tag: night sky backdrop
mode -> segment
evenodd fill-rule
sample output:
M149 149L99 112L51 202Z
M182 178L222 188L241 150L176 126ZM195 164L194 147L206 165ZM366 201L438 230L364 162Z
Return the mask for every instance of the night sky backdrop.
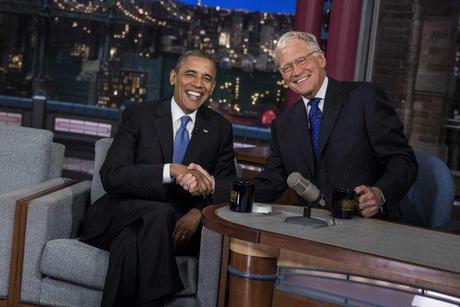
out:
M220 8L233 9L244 9L254 11L277 13L294 14L295 12L296 0L265 0L259 1L237 0L202 0L202 5L205 6L214 7L219 6ZM198 0L179 0L184 3L196 5Z

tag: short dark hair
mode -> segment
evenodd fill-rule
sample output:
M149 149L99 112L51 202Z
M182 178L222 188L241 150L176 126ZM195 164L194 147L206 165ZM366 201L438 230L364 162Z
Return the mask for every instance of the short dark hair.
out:
M175 71L178 72L180 68L181 65L185 62L188 57L193 56L204 58L210 60L213 64L217 72L217 68L216 63L213 57L208 53L204 51L196 49L192 49L194 50L189 50L182 54L178 59L174 68Z

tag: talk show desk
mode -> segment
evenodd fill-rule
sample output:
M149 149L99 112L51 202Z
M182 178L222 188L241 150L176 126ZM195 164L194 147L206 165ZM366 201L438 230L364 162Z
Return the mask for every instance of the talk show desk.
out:
M328 306L351 304L356 299L356 306L376 306L372 304L359 304L363 299L360 293L367 295L367 299L380 306L405 304L418 299L422 296L439 297L445 294L455 297L446 297L448 302L455 302L454 306L460 303L456 298L460 297L460 236L373 219L355 218L349 220L335 219L335 225L321 228L285 223L285 217L302 215L302 207L272 205L274 213L270 215L231 212L228 205L214 205L206 208L203 213L204 226L224 236L218 298L218 306L312 306ZM311 215L332 222L329 212L313 208Z

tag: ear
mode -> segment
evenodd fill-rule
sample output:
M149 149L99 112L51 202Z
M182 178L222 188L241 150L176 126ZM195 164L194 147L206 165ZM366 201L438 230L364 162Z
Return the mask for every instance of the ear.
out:
M323 52L321 52L318 56L319 62L322 69L323 67L323 70L326 66L327 61L326 60L325 56Z
M214 80L211 90L209 96L211 96L213 92L217 82L218 81Z
M176 80L176 73L174 69L173 68L170 72L170 85L174 85Z

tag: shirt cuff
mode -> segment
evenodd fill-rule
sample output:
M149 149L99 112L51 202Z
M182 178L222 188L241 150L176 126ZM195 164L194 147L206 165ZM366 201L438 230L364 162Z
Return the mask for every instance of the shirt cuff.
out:
M170 175L170 163L166 163L168 164L164 164L163 173L163 184L168 184L172 182L172 179Z

